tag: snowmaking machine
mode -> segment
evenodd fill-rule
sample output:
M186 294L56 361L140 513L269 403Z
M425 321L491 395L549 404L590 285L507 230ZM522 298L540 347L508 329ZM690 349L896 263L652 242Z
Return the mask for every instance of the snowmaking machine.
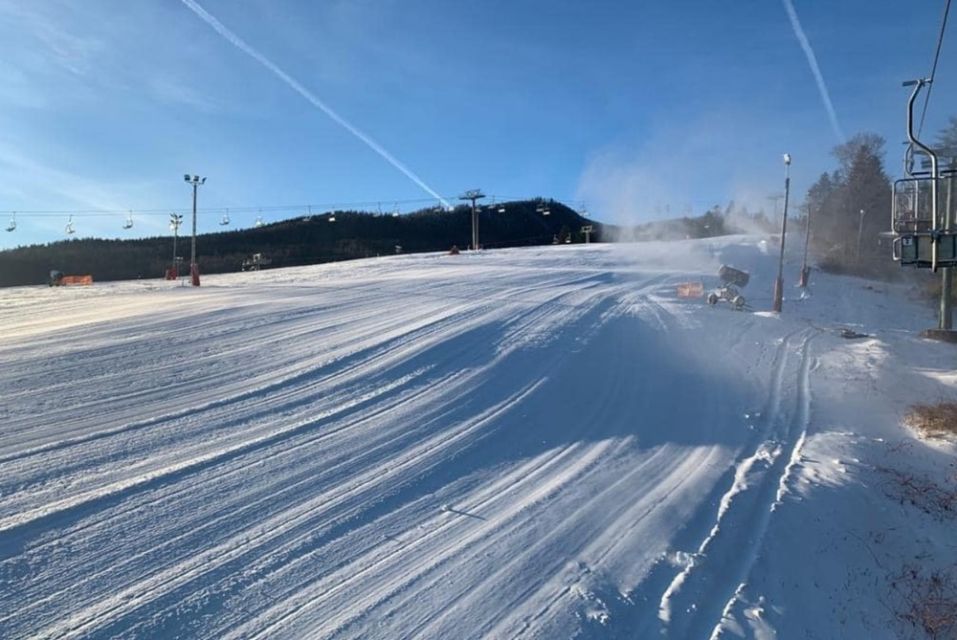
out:
M709 305L715 305L721 300L727 301L734 310L743 310L746 304L746 300L739 290L748 284L750 277L749 273L723 264L718 271L718 275L723 285L708 294L707 301Z

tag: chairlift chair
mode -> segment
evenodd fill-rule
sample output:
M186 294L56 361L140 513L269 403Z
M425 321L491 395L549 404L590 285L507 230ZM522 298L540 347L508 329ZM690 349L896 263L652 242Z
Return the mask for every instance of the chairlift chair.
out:
M904 84L913 87L908 103L907 131L909 144L905 153L904 170L907 177L894 181L892 192L891 230L889 234L892 238L892 258L903 266L933 269L957 267L957 230L947 225L947 217L940 202L939 186L942 179L953 175L955 171L941 170L937 152L918 140L914 133L914 105L918 95L929 80L916 80ZM914 171L915 157L918 153L926 157L924 164L929 170Z
M329 214L328 222L330 222L331 223L336 221L335 213L334 212Z
M399 207L397 203L395 203L394 208L392 213L392 217L397 218L400 216Z
M225 226L230 224L230 219L229 215L228 210L227 210L222 217L219 223L220 226Z
M16 230L17 223L16 222L15 213L13 213L11 218L6 228L6 232L11 232Z
M67 235L71 235L75 234L75 229L74 224L72 219L72 215L70 215L67 223L65 227L65 232Z
M132 212L129 212L127 218L124 222L122 226L123 229L129 229L133 227L133 225Z
M257 216L255 223L255 228L260 228L264 226L265 224L261 216Z

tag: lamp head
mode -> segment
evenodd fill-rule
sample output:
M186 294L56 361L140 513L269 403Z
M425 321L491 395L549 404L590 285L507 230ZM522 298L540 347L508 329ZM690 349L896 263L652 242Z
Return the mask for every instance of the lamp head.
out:
M785 153L783 156L784 164L786 165L790 165L791 163L791 157L789 153Z

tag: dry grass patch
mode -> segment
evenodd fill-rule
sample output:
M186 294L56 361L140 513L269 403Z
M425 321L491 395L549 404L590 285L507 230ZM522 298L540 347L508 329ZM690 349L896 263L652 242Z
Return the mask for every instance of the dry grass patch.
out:
M908 625L921 636L935 640L951 640L957 637L957 574L954 570L925 572L913 567L907 567L897 576L893 578L891 585L899 601L899 612L897 617Z
M942 402L937 404L920 404L912 406L904 418L904 424L924 437L949 438L957 438L957 402Z

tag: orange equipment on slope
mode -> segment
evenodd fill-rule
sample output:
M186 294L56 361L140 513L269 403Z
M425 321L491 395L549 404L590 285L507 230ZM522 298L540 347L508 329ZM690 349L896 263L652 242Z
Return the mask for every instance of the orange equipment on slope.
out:
M57 271L52 271L50 276L49 285L52 286L64 286L87 285L93 285L93 280L92 275L64 275Z
M700 282L689 282L685 283L681 283L677 285L677 296L680 298L694 298L703 297L704 293L704 285Z

